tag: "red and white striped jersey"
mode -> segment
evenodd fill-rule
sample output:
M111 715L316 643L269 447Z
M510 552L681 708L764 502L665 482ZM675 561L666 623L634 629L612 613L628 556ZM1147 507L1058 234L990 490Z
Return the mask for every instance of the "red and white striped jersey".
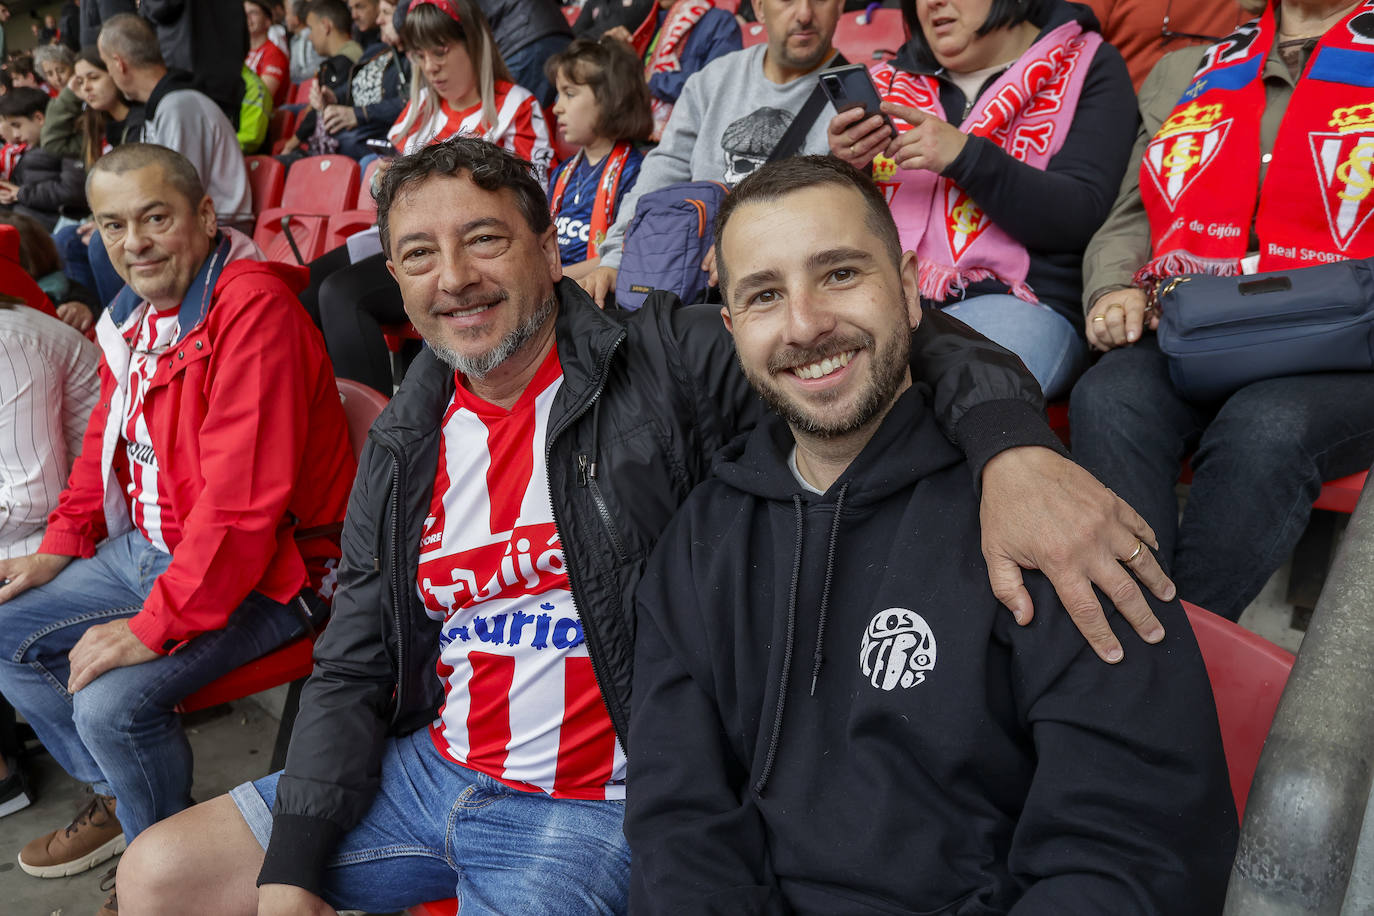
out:
M430 510L421 535L417 584L428 615L443 622L438 670L447 698L430 730L436 747L443 756L518 788L571 799L624 799L625 758L600 695L572 595L550 500L545 453L551 407L563 377L556 350L552 351L518 402L508 411L485 402L459 384L442 421L440 458Z
M528 90L508 82L496 82L494 102L497 113L495 124L483 124L481 103L462 110L453 110L442 98L432 118L411 125L403 132L412 107L408 104L388 133L388 139L404 155L460 134L480 137L531 163L534 167L534 178L546 186L553 155L548 127L542 107ZM430 92L428 87L421 90L420 99L422 105Z
M129 368L128 392L123 419L123 435L126 445L130 478L127 489L133 523L153 545L169 554L181 538L179 523L167 492L161 492L158 462L145 418L144 399L158 364L158 357L179 335L179 308L160 312L148 307L144 318L139 322L132 346Z

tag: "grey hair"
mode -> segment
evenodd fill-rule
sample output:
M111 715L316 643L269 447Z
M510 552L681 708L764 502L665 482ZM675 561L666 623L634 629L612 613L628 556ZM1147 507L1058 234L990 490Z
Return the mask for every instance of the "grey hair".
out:
M50 44L37 47L33 53L35 67L42 73L42 67L45 62L51 62L63 64L69 69L75 68L76 55L69 47L59 44L54 45ZM60 89L63 87L54 87Z
M97 174L105 173L120 175L155 165L160 166L165 184L173 188L189 201L193 208L197 206L206 194L202 180L192 163L182 154L163 146L143 143L127 143L119 146L96 161L89 170L85 181L88 198L91 184Z
M165 65L154 28L149 21L134 13L120 13L105 21L99 33L98 46L112 54L122 58L130 65L144 67Z

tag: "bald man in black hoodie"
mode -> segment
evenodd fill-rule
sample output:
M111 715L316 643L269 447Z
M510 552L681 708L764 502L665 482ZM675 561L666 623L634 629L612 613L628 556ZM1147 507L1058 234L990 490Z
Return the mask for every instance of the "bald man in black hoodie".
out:
M1108 667L1091 654L1043 576L1026 576L1038 612L1031 626L1019 627L991 593L981 550L977 489L968 465L934 425L926 387L911 383L908 331L921 319L914 254L903 255L884 199L867 178L833 159L808 157L772 164L739 184L721 211L716 239L726 319L746 375L774 412L722 455L713 477L694 492L660 541L640 588L625 832L632 848L632 913L996 914L1214 914L1220 911L1238 833L1208 676L1180 605L1151 602L1168 635L1161 646Z

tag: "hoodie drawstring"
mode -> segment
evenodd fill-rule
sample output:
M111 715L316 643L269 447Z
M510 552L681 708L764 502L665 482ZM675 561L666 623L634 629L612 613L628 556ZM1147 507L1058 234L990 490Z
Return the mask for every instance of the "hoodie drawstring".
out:
M796 524L796 535L793 568L789 592L785 639L784 654L779 682L777 704L768 748L760 775L753 788L754 794L761 794L771 774L779 743L794 648L797 598L801 568L804 523L801 497L794 494L793 501Z
M849 482L845 482L837 495L829 541L824 582L819 611L810 690L810 695L814 696L817 681L823 662L823 643L827 619L828 603L832 582L841 511Z
M794 495L793 500L796 524L796 537L789 593L783 662L778 687L778 697L769 745L760 775L753 788L754 794L761 794L771 775L778 749L794 650L798 595L801 569L804 523L802 503L800 495ZM820 605L810 693L813 697L819 673L823 663L823 644L834 565L841 512L849 483L845 482L837 495L828 548L825 576Z

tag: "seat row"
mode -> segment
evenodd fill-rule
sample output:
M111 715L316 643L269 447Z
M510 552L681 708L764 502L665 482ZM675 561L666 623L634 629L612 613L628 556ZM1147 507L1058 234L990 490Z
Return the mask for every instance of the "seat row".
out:
M289 170L271 156L246 156L256 221L254 240L269 260L304 265L342 243L348 236L373 225L376 220L376 205L370 188L380 160L373 160L365 170L360 170L358 162L345 155L309 156L293 163Z

